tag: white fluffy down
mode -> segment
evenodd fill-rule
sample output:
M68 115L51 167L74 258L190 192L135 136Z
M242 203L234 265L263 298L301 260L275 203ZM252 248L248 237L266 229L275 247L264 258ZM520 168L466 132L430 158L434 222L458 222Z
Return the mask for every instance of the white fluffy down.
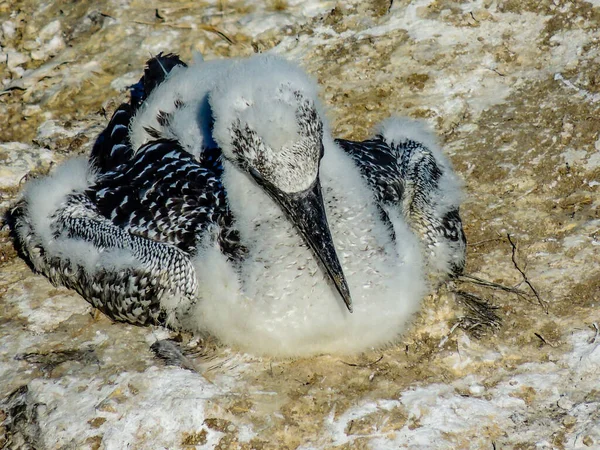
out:
M185 149L194 154L198 155L203 147L214 145L210 132L211 112L207 102L207 95L236 60L232 59L207 62L200 61L196 64L189 67L176 66L169 74L166 80L153 91L149 100L144 103L133 119L130 128L130 138L133 148L137 150L144 144L154 139L148 133L145 128L149 127L159 130L164 130L157 120L157 116L161 112L177 114L172 122L174 129L168 131L169 137L178 139ZM177 109L175 103L178 99L186 103L183 108Z
M166 80L156 88L134 117L130 129L130 136L133 148L138 149L152 139L145 128L152 128L163 131L167 136L178 139L186 150L197 155L203 147L215 145L216 141L226 152L230 146L230 119L237 117L247 122L272 146L279 146L296 138L296 120L289 105L294 102L293 91L298 90L307 97L317 100L317 85L299 68L275 56L262 55L251 58L204 61L200 60L187 67L175 67L169 74ZM174 114L170 129L166 129L158 123L157 116L161 112ZM175 103L178 99L184 103L183 107L177 109ZM214 131L210 129L214 118Z
M324 353L354 353L392 343L404 331L427 289L418 241L399 214L390 213L396 237L395 244L379 217L372 194L352 161L334 142L325 123L325 155L321 163L320 176L327 215L335 246L353 298L354 313L350 313L294 227L280 209L250 177L228 161L224 161L224 184L242 241L250 252L240 267L233 267L213 244L203 243L193 261L199 284L199 299L181 320L181 326L194 331L209 332L227 344L255 353L282 356L294 356ZM198 155L204 146L218 143L226 147L230 138L228 126L237 119L251 121L274 146L295 138L296 124L282 104L291 102L296 88L317 102L316 85L296 66L273 56L256 56L250 59L201 62L187 68L179 67L157 88L132 121L130 136L135 149L151 139L143 127L161 128L155 118L159 111L174 112L175 118L168 132L181 141L184 147ZM32 225L58 256L64 250L51 238L47 224L50 216L69 192L85 189L93 179L84 160L78 159L66 164L42 183L32 183L26 193L31 211ZM395 119L383 125L384 136L391 140L410 138L420 140L438 153L439 149L422 130ZM83 243L81 248L67 249L79 260L96 267L101 256ZM267 119L262 121L258 115L243 115L250 103L266 114ZM175 100L182 100L185 106L176 110ZM448 164L440 151L439 160ZM214 118L214 134L209 130ZM285 80L285 88L281 89L281 80Z
M36 245L41 245L48 257L57 257L71 262L86 269L90 273L108 268L117 269L134 265L136 261L131 252L119 249L107 250L102 250L90 243L80 239L74 239L63 236L54 236L52 228L56 212L63 208L68 195L83 191L91 186L95 179L95 175L89 166L87 158L79 157L65 162L61 165L50 175L42 179L37 179L27 184L23 197L26 203L29 230L18 230L23 234L31 233L38 241ZM39 262L34 258L34 265ZM35 269L42 270L41 266Z
M243 123L247 123L271 148L280 148L295 141L298 137L297 121L294 113L297 108L297 100L294 96L295 90L307 98L317 100L317 86L302 70L274 56L261 56L237 61L216 85L209 97L215 120L213 135L225 153L231 148L231 137L229 129L233 119L238 118Z

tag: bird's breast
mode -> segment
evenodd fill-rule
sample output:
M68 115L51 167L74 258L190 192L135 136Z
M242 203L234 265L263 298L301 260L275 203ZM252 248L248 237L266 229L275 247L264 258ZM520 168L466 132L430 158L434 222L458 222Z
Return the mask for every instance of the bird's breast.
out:
M352 352L389 342L396 337L419 304L424 291L424 283L421 278L418 245L408 229L399 231L404 242L399 246L391 239L389 231L380 219L371 195L351 162L341 154L335 154L321 166L321 176L324 201L334 244L354 300L354 314L348 312L341 298L294 226L275 202L250 178L231 165L225 163L223 182L236 227L242 243L248 250L246 258L236 267L214 248L199 253L196 264L201 290L196 314L198 325L230 344L278 355L298 355L325 352Z

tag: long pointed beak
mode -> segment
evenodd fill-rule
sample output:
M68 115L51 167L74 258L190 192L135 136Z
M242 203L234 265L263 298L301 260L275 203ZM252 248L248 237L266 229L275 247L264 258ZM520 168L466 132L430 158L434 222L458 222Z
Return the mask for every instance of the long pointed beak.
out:
M353 312L351 295L337 255L335 249L325 213L319 178L317 177L313 185L304 191L290 194L282 191L264 180L257 180L281 206L298 229L306 242L312 249L342 298L349 312Z

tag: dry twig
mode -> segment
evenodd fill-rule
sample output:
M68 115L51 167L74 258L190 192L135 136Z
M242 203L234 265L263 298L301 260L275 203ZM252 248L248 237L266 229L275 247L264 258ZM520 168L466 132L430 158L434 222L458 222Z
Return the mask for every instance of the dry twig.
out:
M383 358L383 353L378 359L369 363L365 364L349 363L342 360L339 360L344 364L353 367L357 367L366 368L370 367L380 362Z
M469 242L469 247L474 248L472 247L477 247L484 244L489 242L493 242L498 241L503 239L500 237L495 237L497 238L492 238L486 239L472 243Z
M531 290L541 306L547 314L548 312L548 308L547 304L543 301L535 288L529 280L525 272L519 267L516 256L517 251L517 247L510 235L507 232L507 238L512 247L512 261L515 268L519 271L522 276L524 281Z
M192 25L188 24L177 24L170 22L163 22L165 21L156 22L141 20L133 20L132 22L143 25L156 26L156 25L180 29L192 29ZM213 26L205 24L198 24L197 27L202 30L210 32L216 34L231 45L235 45L235 41L219 29Z
M500 284L471 275L467 274L462 274L464 275L459 275L456 279L461 282L468 282L482 286L505 291L506 292L513 293L519 296L525 297L530 294L526 292L517 288Z
M540 333L534 332L534 335L540 339L544 344L548 345L553 348L557 348L558 346L558 345L549 341L543 337Z
M440 341L438 345L438 348L442 348L446 343L450 337L459 326L460 326L461 322L459 321L455 323L447 334L447 335L443 337Z

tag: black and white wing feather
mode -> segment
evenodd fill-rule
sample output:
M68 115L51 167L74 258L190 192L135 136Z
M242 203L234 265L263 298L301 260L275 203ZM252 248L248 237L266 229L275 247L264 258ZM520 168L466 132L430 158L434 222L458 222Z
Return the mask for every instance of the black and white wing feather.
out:
M159 56L149 62L144 76L132 89L131 104L121 104L95 143L89 161L76 160L63 166L42 183L32 183L13 213L17 242L21 250L37 271L45 274L53 282L76 290L93 305L114 319L137 324L155 323L166 324L173 323L169 315L186 312L173 307L165 311L163 299L174 298L172 302L189 309L196 301L198 285L192 258L204 239L214 240L229 258L239 258L243 251L227 204L221 180L220 149L206 149L200 162L181 148L177 141L162 139L150 142L134 152L129 139L129 127L136 110L154 88L167 77L169 70L183 63L174 55Z
M204 159L209 162L204 166L174 141L168 140L157 140L144 145L127 164L120 165L114 170L104 173L86 193L99 212L116 226L130 233L153 240L170 244L191 255L195 254L197 247L207 232L213 233L225 254L234 258L238 256L241 249L235 232L232 228L232 218L221 182L222 169L217 157ZM218 149L212 149L211 153L218 153Z
M386 135L385 131L371 139L360 142L341 139L337 139L336 143L349 154L360 169L361 173L370 186L379 205L383 220L391 224L387 215L388 208L395 208L400 211L413 231L418 235L428 252L430 264L438 268L442 272L452 275L457 275L463 272L465 261L466 241L459 213L460 186L448 163L442 160L438 154L420 142L408 138L402 139L393 139Z
M134 109L130 104L123 103L117 109L113 115L108 125L100 134L95 142L90 155L90 165L99 173L103 173L108 171L128 162L133 154L128 134L130 122L134 113Z
M100 133L93 146L90 157L90 163L98 173L103 173L116 168L120 165L128 162L134 153L129 137L129 129L133 116L141 105L157 86L165 80L173 68L186 65L177 55L171 54L164 55L160 53L148 61L143 75L139 81L130 87L130 104L123 103L116 110L106 128Z

